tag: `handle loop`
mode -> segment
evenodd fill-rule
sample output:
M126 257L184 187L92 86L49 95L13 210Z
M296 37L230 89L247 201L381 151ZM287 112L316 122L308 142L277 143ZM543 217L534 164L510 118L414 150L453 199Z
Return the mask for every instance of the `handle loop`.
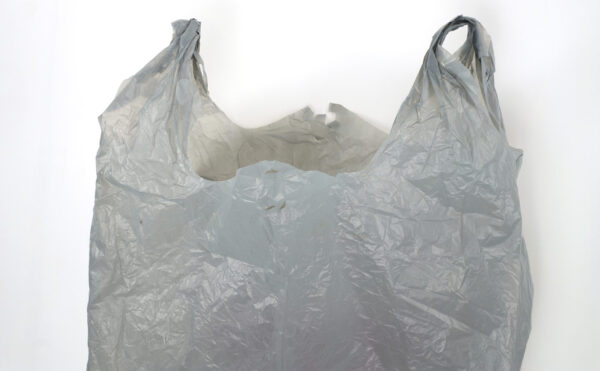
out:
M476 55L478 59L484 59L489 56L493 62L493 54L491 44L491 39L481 24L474 18L459 15L439 29L434 35L429 49L437 56L437 47L443 43L448 33L457 29L465 25L469 27L467 41L473 45Z
M192 18L192 21L197 22L197 27L198 40L194 47L193 58L195 62L193 67L195 76L199 81L203 88L205 94L208 94L208 85L207 76L203 60L200 54L201 30L201 23L194 18ZM196 74L199 73L199 76Z
M442 88L442 74L451 77L465 92L471 99L474 104L481 108L482 117L488 116L497 130L504 131L504 126L494 86L493 75L495 71L494 57L491 39L483 26L474 18L459 15L439 29L434 35L425 59L425 72L433 82L431 86L437 96L444 102L452 102L452 97L448 96L447 90ZM438 50L448 33L465 25L469 27L467 39L459 49L458 55L451 54L445 50ZM463 65L464 56L460 53L469 53L472 51L475 55L476 65L471 65L470 59L464 59L469 65ZM446 114L442 108L442 115Z

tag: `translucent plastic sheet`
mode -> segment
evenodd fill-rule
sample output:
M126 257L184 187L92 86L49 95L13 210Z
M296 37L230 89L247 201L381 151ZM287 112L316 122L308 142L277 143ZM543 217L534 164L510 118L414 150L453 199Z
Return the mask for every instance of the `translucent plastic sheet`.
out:
M516 180L523 151L508 145L494 87L494 60L491 41L481 24L472 18L458 16L435 33L410 94L401 106L389 133L384 133L338 103L329 104L336 120L329 122L306 107L266 126L249 129L233 123L210 98L204 64L199 52L200 22L194 19L173 21L173 41L135 75L123 82L115 99L99 118L102 131L97 158L96 196L90 242L89 353L88 370L519 370L529 333L533 291L524 241ZM470 28L464 45L452 55L440 46L448 32L465 24Z

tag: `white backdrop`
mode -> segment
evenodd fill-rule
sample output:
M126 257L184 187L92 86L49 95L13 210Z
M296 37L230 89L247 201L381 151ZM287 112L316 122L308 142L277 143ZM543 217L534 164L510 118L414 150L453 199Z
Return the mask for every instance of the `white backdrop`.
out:
M492 37L496 59L495 81L510 144L525 151L519 181L524 228L534 282L533 326L522 370L532 371L599 370L600 322L600 165L600 95L598 1L412 1L408 2L294 1L124 1L80 2L61 0L0 2L0 123L1 203L0 226L0 370L84 370L87 358L88 251L94 194L95 158L101 131L96 117L109 105L122 81L131 76L171 41L173 20L195 18L202 22L201 53L207 70L209 91L213 99L238 125L250 127L263 125L308 104L317 112L325 112L330 101L340 103L387 131L414 80L435 30L459 14L477 18ZM451 34L443 46L453 51L467 34L464 28Z

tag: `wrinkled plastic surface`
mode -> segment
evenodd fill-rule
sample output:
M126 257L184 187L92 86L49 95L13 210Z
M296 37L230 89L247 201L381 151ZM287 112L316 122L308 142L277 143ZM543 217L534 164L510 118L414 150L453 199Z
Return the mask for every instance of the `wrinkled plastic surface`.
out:
M388 135L337 103L329 106L337 117L332 123L304 108L269 125L250 130L234 124L209 97L205 69L199 53L200 22L194 19L173 22L173 42L136 74L124 82L113 102L99 118L102 131L97 158L96 194L90 244L89 351L88 370L519 370L529 333L533 291L524 241L516 180L523 152L508 145L494 87L494 59L489 35L475 19L459 16L435 33L413 87L399 111ZM448 32L464 24L469 27L467 41L452 55L440 46Z

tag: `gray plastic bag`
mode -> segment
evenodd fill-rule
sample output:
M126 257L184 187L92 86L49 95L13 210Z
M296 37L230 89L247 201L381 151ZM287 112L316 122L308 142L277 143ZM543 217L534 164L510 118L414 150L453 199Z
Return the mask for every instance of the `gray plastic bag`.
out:
M388 135L337 103L329 105L336 118L331 122L306 107L271 124L251 129L234 124L209 97L205 66L199 54L200 22L194 19L173 22L173 41L134 76L124 82L113 102L99 118L102 132L97 159L96 194L90 244L89 349L88 370L519 370L529 333L533 291L524 241L516 180L523 152L508 145L494 87L494 59L490 37L476 19L458 16L435 33L413 87L400 109ZM439 47L447 33L463 25L469 26L467 41L454 55Z

